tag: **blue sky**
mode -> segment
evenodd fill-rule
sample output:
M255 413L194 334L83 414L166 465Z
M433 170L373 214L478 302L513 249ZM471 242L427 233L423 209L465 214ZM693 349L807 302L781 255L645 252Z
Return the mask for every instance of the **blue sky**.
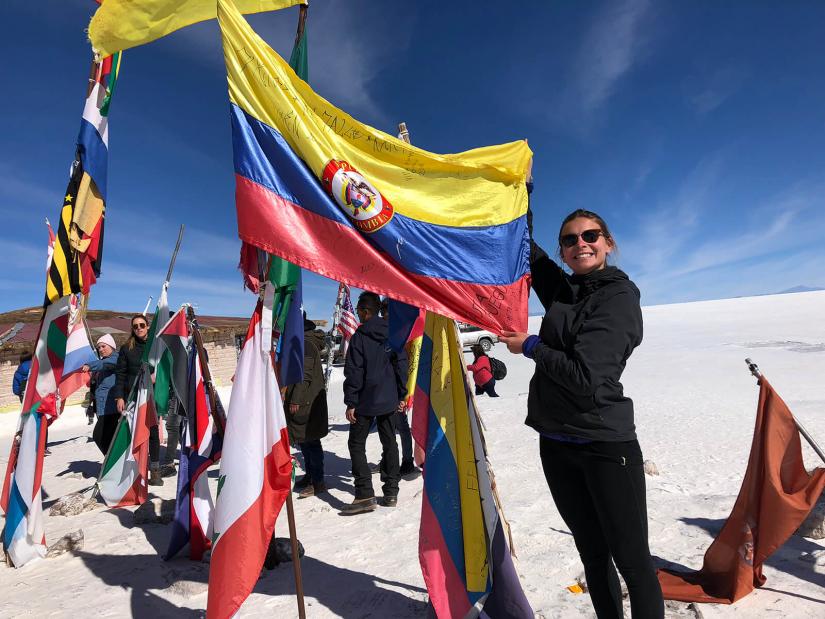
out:
M398 121L406 121L415 144L435 152L451 152L527 137L534 152L536 238L551 249L563 216L578 207L597 211L608 221L621 248L617 263L639 284L645 305L776 292L800 284L825 287L825 43L821 34L825 5L814 0L781 3L696 1L524 2L313 0L308 20L310 83L322 95L374 127L393 133ZM149 295L157 296L180 223L188 226L170 290L170 303L191 302L204 314L249 315L255 298L242 290L238 260L228 103L217 25L211 22L186 29L156 43L126 52L110 116L110 169L103 275L92 292L91 307L131 311L142 309ZM0 278L0 311L39 304L43 297L47 217L56 222L82 110L91 53L83 32L96 5L90 0L41 3L7 0L0 12L7 27L2 42L4 96L1 100L0 231L4 265ZM291 48L298 9L249 17L254 28L284 56ZM311 317L326 318L331 312L337 285L316 275L305 276L305 305Z

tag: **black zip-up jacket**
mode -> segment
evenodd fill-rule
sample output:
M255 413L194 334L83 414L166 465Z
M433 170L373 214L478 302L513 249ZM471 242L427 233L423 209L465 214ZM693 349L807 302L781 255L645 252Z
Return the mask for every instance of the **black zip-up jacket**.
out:
M388 341L388 320L375 316L358 327L351 339L347 351L344 370L344 402L348 408L354 408L357 415L368 416L376 416L391 413L397 410L399 403L407 396L406 381L408 370L408 360L406 352L402 350L397 353L390 348Z
M610 266L583 276L568 275L536 244L531 242L531 266L533 288L546 310L539 333L540 341L532 352L537 367L530 384L526 424L544 434L564 434L597 441L629 441L636 439L632 399L624 396L620 378L630 354L642 342L643 328L639 290L621 270Z
M112 397L117 398L127 399L139 373L141 365L141 361L145 345L145 341L135 339L135 345L130 349L126 343L119 350L117 364L115 369L116 379L113 389Z

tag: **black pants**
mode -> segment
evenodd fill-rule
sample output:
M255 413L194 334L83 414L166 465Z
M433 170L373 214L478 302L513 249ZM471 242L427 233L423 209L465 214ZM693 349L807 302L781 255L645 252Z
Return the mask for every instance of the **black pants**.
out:
M664 617L664 602L649 549L648 540L645 483L641 450L637 441L613 443L601 442L577 444L558 441L542 437L540 441L540 453L545 476L560 514L572 533L585 569L586 581L598 619L623 618L620 585L613 562L627 584L633 619L660 619Z
M98 415L96 424L93 429L93 439L100 451L105 455L108 451L115 434L121 415L117 414Z
M490 379L488 382L481 386L477 384L475 386L475 395L479 395L486 394L490 397L500 397L495 391L495 386L496 382L495 379Z
M375 420L380 440L382 444L381 475L384 496L397 496L400 473L398 447L395 436L396 411L384 415L380 415L376 417L356 415L356 422L350 425L348 444L352 465L352 470L355 481L355 499L370 498L374 496L371 473L366 455L366 441L369 434L371 423Z
M177 406L170 405L165 420L165 426L167 435L166 446L161 465L172 465L177 454L180 440L182 421L181 415L179 415Z

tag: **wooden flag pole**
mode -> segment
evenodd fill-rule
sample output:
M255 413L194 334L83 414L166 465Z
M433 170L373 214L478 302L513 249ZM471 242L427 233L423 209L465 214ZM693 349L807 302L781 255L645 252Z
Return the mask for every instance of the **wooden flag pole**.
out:
M193 344L195 347L201 365L202 375L210 401L212 417L219 434L223 436L225 431L226 421L225 414L222 408L218 406L218 398L214 387L205 349L203 343L203 339L191 304L187 309L187 317L192 329Z
M286 498L288 522L292 554L292 559L296 588L296 598L299 619L306 619L306 615L300 558L298 543L291 484ZM305 27L307 15L307 5L305 4L300 6L299 13L299 17L294 46L297 47L303 35Z
M805 427L792 415L795 424L799 432L806 440L819 457L825 462L825 453L809 433ZM762 374L758 367L750 358L746 358L745 361L752 375L758 379L762 378Z

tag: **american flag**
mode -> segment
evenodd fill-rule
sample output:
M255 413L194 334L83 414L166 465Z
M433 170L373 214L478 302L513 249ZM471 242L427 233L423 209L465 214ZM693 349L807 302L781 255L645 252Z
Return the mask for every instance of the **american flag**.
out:
M358 322L350 297L350 291L348 286L345 286L338 329L342 334L345 341L349 340L355 332L358 327Z

